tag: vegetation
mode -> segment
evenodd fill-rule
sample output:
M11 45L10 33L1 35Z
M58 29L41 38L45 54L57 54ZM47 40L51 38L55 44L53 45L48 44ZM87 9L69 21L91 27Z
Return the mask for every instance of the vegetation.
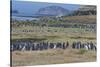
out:
M31 21L13 21L11 24L11 41L13 42L17 40L32 41L38 41L60 42L69 42L69 45L76 41L85 42L91 42L96 43L96 16L70 16L68 17L61 17L57 19L56 17L53 17L53 19L50 19L52 17L43 18L39 19L41 20ZM41 51L18 51L12 52L12 58L13 66L18 66L29 65L46 64L51 64L64 63L81 62L85 62L96 61L96 52L91 51L87 51L84 49L76 50L68 48L68 49L63 50L59 49L52 49ZM46 18L50 18L48 19Z
M48 64L57 64L60 63L58 64L65 63L70 63L83 62L87 62L96 61L96 53L82 50L81 49L80 54L76 53L79 52L77 50L73 50L69 49L64 50L56 49L58 50L50 49L52 50L40 51L31 51L21 52L17 51L12 53L13 56L12 57L13 66L23 66L34 65L38 65L43 64L41 65Z
M83 54L87 52L88 51L84 49L80 49L78 53L79 54Z

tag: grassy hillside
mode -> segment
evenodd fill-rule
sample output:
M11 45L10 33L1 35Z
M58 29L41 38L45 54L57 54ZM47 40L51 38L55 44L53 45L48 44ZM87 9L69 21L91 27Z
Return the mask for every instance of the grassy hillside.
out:
M85 16L71 16L65 17L63 18L67 21L73 21L73 23L77 22L75 23L89 23L87 24L92 23L96 24L96 15L87 15ZM74 21L75 21L76 22L74 22Z

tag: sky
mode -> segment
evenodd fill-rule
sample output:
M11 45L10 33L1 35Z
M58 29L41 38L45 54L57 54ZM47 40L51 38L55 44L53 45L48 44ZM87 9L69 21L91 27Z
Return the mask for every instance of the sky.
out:
M79 8L80 6L81 5L71 4L65 4L53 3L39 2L35 2L31 1L33 2L29 1L24 1L16 0L12 0L12 10L18 10L23 16L23 14L30 15L34 14L41 8L43 8L49 6L59 6L69 10L74 10Z

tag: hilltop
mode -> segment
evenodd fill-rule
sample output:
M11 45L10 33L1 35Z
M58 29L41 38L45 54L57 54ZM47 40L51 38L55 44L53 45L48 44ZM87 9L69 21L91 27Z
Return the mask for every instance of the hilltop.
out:
M70 13L69 10L66 9L59 6L47 6L49 7L40 8L37 12L36 14L40 15L44 15L55 16L60 16L58 15L62 16L67 15Z

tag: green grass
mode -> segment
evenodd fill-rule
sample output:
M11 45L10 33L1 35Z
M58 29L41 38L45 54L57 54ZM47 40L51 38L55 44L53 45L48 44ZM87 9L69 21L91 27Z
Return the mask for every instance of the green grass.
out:
M87 50L85 49L80 49L78 53L79 54L83 54L87 52Z

